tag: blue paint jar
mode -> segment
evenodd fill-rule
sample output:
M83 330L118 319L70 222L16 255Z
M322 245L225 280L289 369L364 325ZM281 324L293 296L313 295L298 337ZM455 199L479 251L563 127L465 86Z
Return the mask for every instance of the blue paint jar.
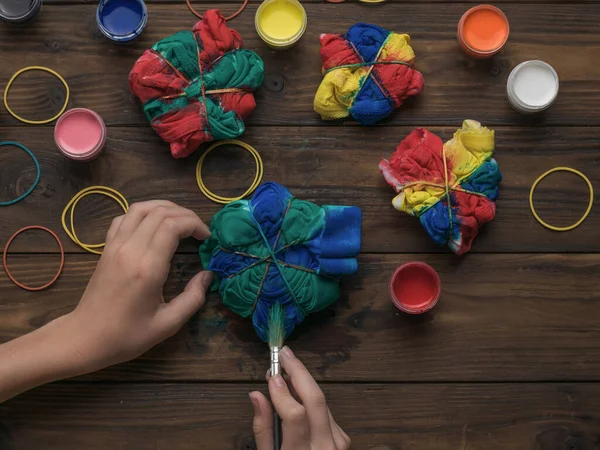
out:
M0 0L0 19L10 23L23 24L30 22L37 16L41 9L42 5L42 0Z
M98 27L103 34L110 39L117 42L128 42L138 37L142 32L146 26L148 19L148 14L146 5L143 0L100 0L98 7L96 16Z

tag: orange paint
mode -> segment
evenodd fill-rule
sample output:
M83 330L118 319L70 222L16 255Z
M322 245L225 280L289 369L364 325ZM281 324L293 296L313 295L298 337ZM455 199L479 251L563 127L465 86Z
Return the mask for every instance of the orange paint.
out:
M460 21L458 33L459 41L464 51L471 56L478 58L484 58L489 57L499 52L507 41L509 34L509 25L508 20L501 10L491 5L479 5L466 12Z

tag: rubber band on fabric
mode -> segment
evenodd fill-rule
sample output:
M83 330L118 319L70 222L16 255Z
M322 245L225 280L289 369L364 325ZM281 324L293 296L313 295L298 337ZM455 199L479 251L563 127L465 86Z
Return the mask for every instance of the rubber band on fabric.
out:
M28 148L21 144L16 142L10 141L4 141L0 142L0 146L15 146L21 149L27 153L32 159L35 165L36 169L36 176L35 180L29 189L21 195L13 200L5 201L0 202L0 206L9 206L17 203L24 199L33 192L33 191L37 186L40 180L41 172L39 162L35 156Z
M17 286L28 291L41 291L53 285L59 278L63 270L65 258L64 249L61 241L56 233L46 227L37 225L32 225L20 229L10 237L5 247L3 257L3 267L9 279ZM55 239L58 244L60 249L61 259L59 268L56 274L51 281L43 285L44 286L34 287L28 286L18 281L10 272L8 266L8 251L11 244L15 238L24 232L35 229L44 231L50 234Z
M87 244L82 242L78 237L75 230L74 221L74 212L77 205L81 199L89 195L103 195L116 201L126 214L130 206L125 197L119 192L112 188L104 186L92 186L82 190L75 195L64 208L61 219L63 228L72 241L88 252L99 255L103 254L101 249L105 246L105 243L95 244ZM69 214L69 224L67 224L67 214Z
M435 183L423 181L410 182L400 188L400 192L408 188L418 185L440 188L445 189L444 197L446 198L449 221L448 234L446 244L452 239L453 222L452 211L452 202L451 192L463 192L469 194L487 198L487 196L479 192L468 190L460 187L461 183L470 176L470 174L459 179L451 186L448 177L448 166L445 145L442 151L442 155L444 167L444 184ZM435 205L433 204L428 207L423 209L420 213L420 215Z
M248 144L238 140L226 140L217 142L211 145L207 150L200 158L197 164L196 171L196 178L198 186L201 191L207 198L216 203L227 204L242 199L253 192L261 183L264 171L264 168L262 160L258 151ZM214 149L224 145L235 145L241 147L249 152L253 156L256 163L256 173L253 181L250 187L241 196L231 198L225 197L215 194L208 189L204 183L202 177L202 167L207 155Z
M57 72L49 68L42 66L30 66L19 70L11 77L4 91L3 101L8 112L16 119L24 123L38 125L51 123L62 115L67 108L70 96L70 89L65 79ZM22 73L34 70L43 71L52 74L61 81L65 88L66 94L64 104L58 113L50 119L40 120L31 120L23 118L14 112L10 107L8 103L8 93L13 83Z
M243 3L239 9L234 13L229 16L225 17L225 20L228 21L236 17L244 10L247 5L249 1L250 0L244 0ZM190 10L194 15L200 19L204 18L203 17L202 14L198 13L193 7L190 0L186 0L187 5Z
M374 61L370 62L364 62L344 65L333 67L325 71L324 74L325 75L330 72L338 69L351 68L355 68L376 65L389 65L393 64L400 65L404 65L409 67L414 68L413 64L403 61Z
M556 167L539 176L533 184L530 191L529 200L531 211L536 220L543 226L551 230L561 232L573 230L583 223L590 213L592 209L594 197L594 192L593 187L589 179L581 172L575 169L568 167ZM549 175L558 171L569 172L575 174L582 178L588 185L590 197L587 209L583 216L573 225L565 227L559 227L548 224L538 215L535 209L533 201L533 196L536 188L541 181Z

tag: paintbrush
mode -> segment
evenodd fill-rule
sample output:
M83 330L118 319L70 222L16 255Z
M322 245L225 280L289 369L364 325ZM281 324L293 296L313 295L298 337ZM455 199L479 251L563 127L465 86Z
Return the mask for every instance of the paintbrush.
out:
M279 359L279 352L283 345L285 331L283 307L278 303L272 307L269 314L269 326L268 331L271 365L270 372L271 378L277 375L281 375L281 369ZM281 421L276 410L274 408L274 424L274 450L280 450L282 438L281 425Z

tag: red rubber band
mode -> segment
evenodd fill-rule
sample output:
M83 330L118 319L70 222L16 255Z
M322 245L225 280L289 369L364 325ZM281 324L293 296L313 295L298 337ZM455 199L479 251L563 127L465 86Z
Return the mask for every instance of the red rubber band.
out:
M61 274L64 266L65 255L63 246L57 234L48 228L36 225L33 225L22 228L12 235L6 244L3 255L3 266L6 273L9 278L14 284L23 289L29 291L40 291L49 287L57 281ZM24 232L33 229L37 229L48 232L52 236L54 237L59 246L61 254L61 260L59 269L53 279L48 283L39 287L31 287L23 284L16 280L9 270L7 261L8 251L9 247L15 238Z
M236 12L231 15L227 17L225 17L225 20L228 21L236 17L244 10L247 5L249 1L250 0L244 0L243 4L241 6ZM198 13L192 6L190 0L186 0L187 5L191 12L197 17L201 19L202 19L202 14Z

